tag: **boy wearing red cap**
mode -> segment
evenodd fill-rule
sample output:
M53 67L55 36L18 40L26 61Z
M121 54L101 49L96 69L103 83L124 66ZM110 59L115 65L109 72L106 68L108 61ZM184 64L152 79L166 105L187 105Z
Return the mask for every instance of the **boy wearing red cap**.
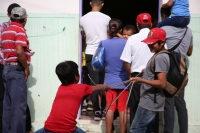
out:
M139 105L137 109L135 117L130 128L130 132L133 133L144 133L149 132L149 133L153 131L152 126L153 123L157 113L160 111L164 111L165 97L163 90L165 88L166 84L166 76L170 66L169 56L165 53L160 53L162 54L158 54L155 58L155 72L152 72L151 67L151 58L148 62L142 78L139 77L131 78L135 83L141 83L140 94L141 94L140 99ZM153 28L149 33L147 38L141 42L146 43L149 48L151 52L156 54L161 51L165 49L164 46L166 37L166 33L163 29L157 28ZM155 98L156 95L156 100Z
M145 68L148 61L151 57L152 57L153 53L151 53L148 47L145 43L141 42L143 40L147 37L149 32L152 25L151 21L151 17L150 14L146 13L142 13L138 15L136 19L136 25L139 32L139 33L133 35L128 39L124 49L120 58L120 59L124 61L124 65L129 78L137 76L141 77L142 75L141 71ZM138 105L140 98L140 88L141 84L134 84L130 96L129 104L130 108L130 126L134 118Z

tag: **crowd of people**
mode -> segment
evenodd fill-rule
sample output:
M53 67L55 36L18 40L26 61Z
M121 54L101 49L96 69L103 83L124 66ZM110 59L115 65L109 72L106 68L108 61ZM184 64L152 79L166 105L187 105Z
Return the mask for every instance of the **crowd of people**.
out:
M91 110L94 112L94 120L100 120L105 118L106 126L106 133L111 133L115 131L113 124L113 120L119 116L120 133L127 133L127 120L126 109L130 108L130 133L158 133L159 127L159 112L164 111L164 133L173 133L174 129L174 107L177 110L180 133L188 133L188 117L186 105L184 98L184 89L177 97L166 97L163 91L166 86L166 79L170 66L170 60L167 53L158 54L155 58L155 72L152 72L151 67L152 56L163 50L172 48L181 40L180 44L174 51L180 53L185 56L189 63L187 56L191 56L193 49L193 37L191 29L186 27L190 21L190 17L188 0L170 0L160 8L162 21L156 27L152 28L152 16L148 13L141 13L136 16L136 28L132 25L123 26L122 22L116 18L112 18L100 12L104 4L104 0L91 0L90 4L92 8L90 12L80 18L80 28L83 39L86 45L84 57L86 61L84 71L88 70L91 80L83 80L88 82L79 84L80 78L77 64L72 61L65 61L58 64L55 70L57 76L61 83L55 97L50 114L44 124L44 127L34 132L37 133L86 133L82 129L76 126L76 119L79 107L82 103L82 111ZM26 82L30 73L29 66L31 56L35 54L29 49L30 45L28 39L25 28L24 28L27 21L27 11L15 3L8 6L8 13L9 21L1 24L0 29L0 64L1 71L0 82L1 86L0 101L0 133L32 133L30 112L27 103L27 87ZM104 65L104 69L100 71L95 71L92 62L93 55L98 47L104 47L105 51ZM133 85L127 89L130 84L123 81L128 81ZM125 82L117 86L113 86L113 84ZM86 73L84 78L88 78ZM112 102L117 98L116 102Z

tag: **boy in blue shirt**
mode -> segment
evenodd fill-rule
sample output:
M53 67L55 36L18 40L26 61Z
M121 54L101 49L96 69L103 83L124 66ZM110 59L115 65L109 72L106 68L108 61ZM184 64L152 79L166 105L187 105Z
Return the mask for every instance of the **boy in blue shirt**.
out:
M161 8L171 8L171 15L167 18L164 20L163 20L159 23L158 23L157 27L168 26L182 27L186 27L189 24L190 20L189 3L189 1L187 0L168 0L168 2L164 4L163 4Z

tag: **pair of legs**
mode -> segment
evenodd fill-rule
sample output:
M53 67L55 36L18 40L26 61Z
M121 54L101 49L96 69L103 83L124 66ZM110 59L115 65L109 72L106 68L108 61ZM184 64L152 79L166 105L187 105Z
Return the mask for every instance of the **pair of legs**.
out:
M178 120L179 126L180 131L178 132L183 133L188 133L188 115L186 105L186 103L184 99L184 90L178 95L180 96L170 98L166 98L165 102L164 117L165 125L164 129L164 133L173 133L174 129L175 113L175 108L176 108L178 116Z
M94 82L95 83L91 82L90 81L90 85L94 85L94 83L96 84L103 83L104 76L104 72L101 73L93 70L92 63L91 65L93 55L90 55L86 54L86 61L89 74L91 78ZM99 99L100 98L99 96L100 92L96 92L98 91L94 92L93 92L91 96L91 99L93 104L95 116L94 119L97 120L101 120L102 114L102 110Z
M5 89L3 82L3 76L2 78L3 70L3 65L0 64L0 133L2 133L2 122L3 108L3 101ZM26 131L27 133L31 133L31 127L32 129L31 122L31 118L30 111L28 106L27 104L26 115Z
M135 116L130 128L130 133L153 133L153 124L156 117L157 113L156 111L151 111L140 106L138 106Z
M40 129L33 133L55 133L57 132L46 131L45 128L42 128ZM82 128L76 127L76 130L69 133L87 133L81 129Z
M3 75L5 91L3 103L3 116L2 123L3 128L2 129L3 133L25 133L26 131L26 123L27 99L27 86L25 80L24 82L25 76L24 71L20 69L19 71L18 66L12 65L5 65L3 71Z
M189 24L190 20L190 16L186 17L182 16L171 16L173 17L169 17L163 20L159 23L158 23L157 27L168 26L183 27L185 27Z
M123 90L110 90L106 92L106 96L107 106L105 107L108 107L106 117L106 133L111 133L112 131L112 126L114 117L114 113L117 107L119 113L120 123L120 133L125 133L126 131L127 115L124 114L128 112L125 112L126 107L126 103L128 95L128 90L125 90L116 102L111 105L111 104L115 99L122 91Z
M134 84L132 90L131 94L130 95L129 103L130 109L130 125L131 125L135 116L138 106L140 99L140 90L141 84ZM153 129L154 133L158 133L159 127L159 115L157 112L155 120L152 126L153 126ZM135 72L131 74L132 77L139 76L137 77L141 77L144 75L137 73L139 72Z

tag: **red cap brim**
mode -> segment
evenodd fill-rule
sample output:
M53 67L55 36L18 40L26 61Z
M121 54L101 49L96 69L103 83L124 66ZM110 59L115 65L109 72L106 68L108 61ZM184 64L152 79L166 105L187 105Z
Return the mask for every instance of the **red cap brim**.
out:
M147 45L151 45L157 42L159 40L156 39L148 38L142 41L143 42L147 44Z

